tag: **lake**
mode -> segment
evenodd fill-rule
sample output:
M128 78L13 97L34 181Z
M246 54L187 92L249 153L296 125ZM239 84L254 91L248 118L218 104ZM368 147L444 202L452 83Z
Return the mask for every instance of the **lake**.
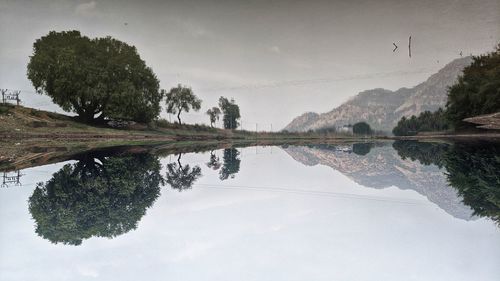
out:
M500 145L496 143L425 143L397 141L391 142L328 145L247 147L218 149L195 153L172 153L113 150L104 150L76 155L69 161L4 173L0 199L0 280L333 280L500 280Z

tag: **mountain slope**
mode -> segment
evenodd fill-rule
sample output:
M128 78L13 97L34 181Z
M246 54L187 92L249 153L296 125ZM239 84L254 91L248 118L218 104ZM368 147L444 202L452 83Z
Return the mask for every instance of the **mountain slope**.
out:
M308 112L296 118L284 128L284 130L293 131L302 131L313 130L326 127L339 126L355 123L361 121L366 121L375 129L389 131L393 128L402 116L408 116L416 114L426 110L434 111L446 104L447 96L447 88L453 84L464 68L472 62L472 57L465 57L454 60L439 71L431 76L424 82L412 88L403 88L393 91L380 88L364 91L360 93L343 104L327 113L319 114Z

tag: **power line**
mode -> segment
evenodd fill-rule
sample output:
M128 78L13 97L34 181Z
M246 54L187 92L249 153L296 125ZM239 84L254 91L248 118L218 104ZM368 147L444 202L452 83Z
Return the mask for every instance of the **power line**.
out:
M386 77L413 74L432 73L435 69L427 68L422 68L417 70L411 71L404 71L382 72L349 76L343 77L333 78L329 77L323 78L317 78L294 80L276 81L267 83L257 84L246 84L235 86L221 87L201 89L203 91L207 92L225 90L247 90L269 88L275 88L293 86L300 86L312 84L332 83L332 82L353 80L362 79L382 78Z
M405 204L410 205L429 205L425 203L428 201L412 200L404 200L394 199L386 197L363 195L348 193L335 192L312 190L305 189L287 188L282 187L262 186L231 185L203 184L199 184L195 183L194 185L206 188L223 189L244 190L285 193L298 194L318 196L337 197L335 198L351 199L362 200L377 201L395 203Z

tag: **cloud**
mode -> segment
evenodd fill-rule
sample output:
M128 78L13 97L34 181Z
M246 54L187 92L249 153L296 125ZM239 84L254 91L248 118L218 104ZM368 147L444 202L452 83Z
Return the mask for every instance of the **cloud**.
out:
M75 9L75 13L79 15L88 16L92 14L95 10L97 3L94 1L90 1L90 2L78 4Z
M282 53L281 52L280 48L277 46L272 46L268 49L272 52L278 54Z

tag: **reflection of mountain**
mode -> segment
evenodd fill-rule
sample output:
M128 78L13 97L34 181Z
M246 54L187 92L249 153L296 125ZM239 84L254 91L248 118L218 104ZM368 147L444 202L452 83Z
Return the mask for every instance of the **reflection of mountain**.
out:
M306 165L311 166L319 164L328 166L342 173L357 183L366 187L381 189L391 186L395 186L401 189L410 189L415 191L424 196L429 200L454 217L469 221L472 217L472 210L462 203L455 189L449 187L446 180L446 177L440 169L435 165L425 166L410 160L402 160L391 146L379 146L372 148L370 152L364 156L326 148L296 147L291 146L284 149L292 158Z

